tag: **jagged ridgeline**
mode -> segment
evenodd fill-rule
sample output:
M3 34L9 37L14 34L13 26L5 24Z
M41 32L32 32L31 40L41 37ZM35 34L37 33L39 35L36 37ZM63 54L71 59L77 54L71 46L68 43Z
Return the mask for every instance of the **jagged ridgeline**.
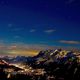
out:
M79 80L80 78L80 71L79 73L80 69L80 53L78 52L69 51L65 50L57 49L55 50L50 50L40 51L40 53L36 56L37 60L36 63L38 66L38 68L45 68L46 71L48 75L52 75L56 77L55 78L54 80L58 80L58 78L61 78L59 80L77 80L75 79Z
M18 56L14 57L11 58L7 56L8 57L4 57L0 59L0 74L6 76L3 78L2 75L0 79L3 80L5 79L4 78L9 80L18 80L22 79L27 80L27 79L32 80L80 80L80 54L79 52L75 52L66 50L59 49L53 50L48 49L50 50L44 50L39 52L39 54L33 57Z

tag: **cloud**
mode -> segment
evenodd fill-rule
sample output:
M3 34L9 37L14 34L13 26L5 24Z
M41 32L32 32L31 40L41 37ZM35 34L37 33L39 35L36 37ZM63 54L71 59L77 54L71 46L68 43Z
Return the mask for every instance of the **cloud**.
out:
M46 44L50 42L45 41L41 41L38 43L42 44Z
M70 4L74 2L76 0L67 0L66 3L66 4Z
M16 39L21 38L21 36L17 35L13 37Z
M30 32L35 32L37 30L35 29L31 29Z
M80 44L80 41L71 41L63 40L58 41L61 43L70 44Z
M44 44L38 43L40 44L29 44L21 42L15 42L17 43L4 44L6 43L0 44L0 55L4 55L2 54L7 55L21 55L25 56L23 55L28 56L33 56L38 54L40 52L38 51L49 49L56 49L60 48L65 49L74 49L72 48L74 47L68 47L70 46L66 47L62 46L56 46L55 45L53 46L48 45L43 43L45 42L41 42ZM69 44L78 44L79 43L80 45L80 42L76 41L70 41L62 40L58 42ZM74 48L75 49L76 49L76 47Z
M47 30L44 31L44 32L49 34L55 32L57 30L51 29Z
M23 55L28 56L33 56L38 54L39 52L39 51L47 49L51 49L52 47L47 45L41 44L32 44L18 43L14 43L10 44L7 45L5 44L0 45L0 55L4 55L2 54L9 55L22 55L25 56Z
M7 6L8 2L7 0L3 1L5 0L1 0L0 3L1 6Z
M8 27L12 27L14 25L12 24L8 24Z
M13 31L19 31L23 30L23 28L14 28Z
M15 45L11 45L13 46L9 46L8 49L12 49L10 50L15 49L18 47Z

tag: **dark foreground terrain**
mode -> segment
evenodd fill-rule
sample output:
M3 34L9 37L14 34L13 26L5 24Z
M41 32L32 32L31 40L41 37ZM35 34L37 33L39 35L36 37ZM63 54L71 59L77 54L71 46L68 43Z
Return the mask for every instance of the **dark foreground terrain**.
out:
M14 58L13 56L13 58L7 57L2 57L0 60L0 80L80 80L80 53L78 52L69 51L58 49L56 50L50 50L40 51L38 55L33 57L30 57L18 56Z

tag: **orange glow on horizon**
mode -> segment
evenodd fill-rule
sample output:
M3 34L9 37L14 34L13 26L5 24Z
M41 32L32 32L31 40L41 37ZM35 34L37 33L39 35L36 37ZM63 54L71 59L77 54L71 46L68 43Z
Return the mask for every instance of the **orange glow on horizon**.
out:
M16 55L27 56L34 56L38 54L40 52L36 50L11 50L6 53L8 53L12 55Z

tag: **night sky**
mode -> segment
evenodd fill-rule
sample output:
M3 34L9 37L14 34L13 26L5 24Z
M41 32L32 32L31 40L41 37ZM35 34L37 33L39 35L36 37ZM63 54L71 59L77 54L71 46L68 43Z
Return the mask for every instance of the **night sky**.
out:
M28 46L30 45L34 46L35 45L39 46L40 45L56 46L60 46L67 47L65 46L71 47L75 47L80 48L80 0L0 0L0 43L1 47L7 45L15 46L14 45L14 44L19 45L19 44L24 45L24 44Z

